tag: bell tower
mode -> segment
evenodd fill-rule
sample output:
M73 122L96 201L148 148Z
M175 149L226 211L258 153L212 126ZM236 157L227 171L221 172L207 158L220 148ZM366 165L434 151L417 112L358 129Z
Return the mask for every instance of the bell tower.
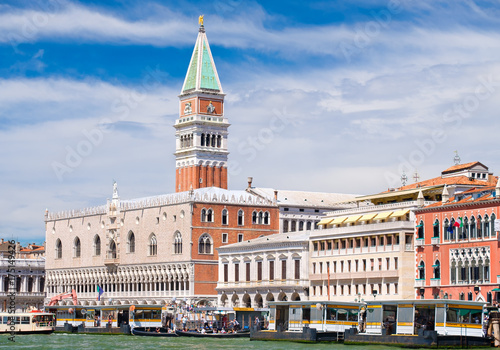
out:
M186 191L204 187L218 187L227 189L227 160L228 156L227 143L228 129L230 125L224 115L224 95L206 35L203 23L203 16L200 16L200 25L199 32L181 92L179 96L180 102L179 118L175 121L176 137L176 192Z

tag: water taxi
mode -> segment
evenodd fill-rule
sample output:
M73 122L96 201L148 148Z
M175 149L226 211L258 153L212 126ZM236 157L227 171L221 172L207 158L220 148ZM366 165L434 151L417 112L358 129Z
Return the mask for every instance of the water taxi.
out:
M55 315L51 313L41 312L10 313L4 312L0 312L0 334L4 333L17 334L50 333L54 332L55 328Z
M485 322L485 302L439 299L428 300L418 299L420 300L376 301L367 301L360 311L360 323L357 329L348 330L345 334L345 344L388 344L401 346L422 347L484 346L489 346L492 340L484 336L487 326Z

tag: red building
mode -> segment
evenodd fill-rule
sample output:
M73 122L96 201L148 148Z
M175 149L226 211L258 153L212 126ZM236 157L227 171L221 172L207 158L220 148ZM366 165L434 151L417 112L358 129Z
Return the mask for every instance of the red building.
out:
M416 217L416 276L415 281L416 294L422 298L428 299L435 298L443 298L465 300L483 300L491 303L500 301L499 290L500 276L499 231L500 181L494 186L489 186L473 188L457 194L450 198L446 186L443 192L442 201L426 206L415 211Z

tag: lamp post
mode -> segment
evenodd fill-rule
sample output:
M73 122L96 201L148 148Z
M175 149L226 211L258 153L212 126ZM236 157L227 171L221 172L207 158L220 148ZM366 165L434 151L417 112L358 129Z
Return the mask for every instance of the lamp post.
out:
M477 285L475 285L474 288L474 292L476 295L477 296L480 290L480 287Z
M425 289L424 288L420 288L419 291L419 292L421 299L424 299L425 291Z
M378 293L378 291L377 290L373 290L372 293L374 297L374 301L376 297Z

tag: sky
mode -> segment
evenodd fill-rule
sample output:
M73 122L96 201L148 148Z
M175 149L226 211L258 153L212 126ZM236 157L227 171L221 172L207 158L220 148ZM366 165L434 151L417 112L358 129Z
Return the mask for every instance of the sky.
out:
M416 171L422 180L438 176L452 164L457 151L462 163L481 161L495 174L500 174L500 117L500 4L496 1L442 1L438 0L254 1L232 0L198 1L138 1L0 0L0 237L26 242L43 243L45 234L44 213L103 205L112 194L113 181L117 181L120 198L129 199L175 192L175 131L172 126L178 115L178 98L198 33L198 16L203 14L206 32L226 97L225 114L229 121L229 189L245 189L247 176L253 176L253 186L281 189L340 193L371 194L400 186L403 170L412 182Z

